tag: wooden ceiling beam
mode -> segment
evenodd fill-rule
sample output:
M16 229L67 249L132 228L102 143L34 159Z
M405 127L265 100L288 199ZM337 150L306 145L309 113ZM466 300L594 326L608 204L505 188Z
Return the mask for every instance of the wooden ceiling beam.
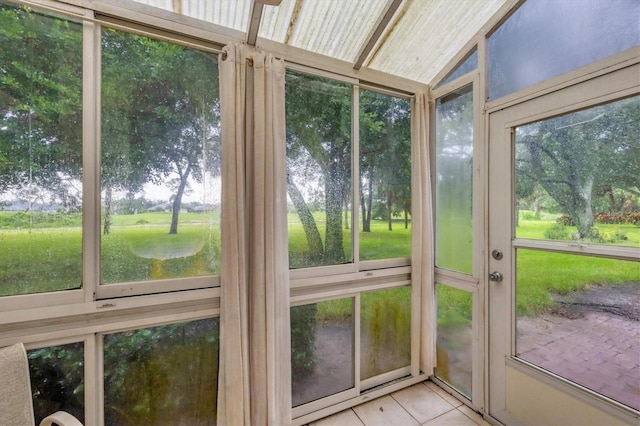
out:
M404 0L389 0L385 9L378 19L377 22L369 36L367 41L361 50L355 63L353 68L356 70L360 69L376 44L389 24L393 16Z

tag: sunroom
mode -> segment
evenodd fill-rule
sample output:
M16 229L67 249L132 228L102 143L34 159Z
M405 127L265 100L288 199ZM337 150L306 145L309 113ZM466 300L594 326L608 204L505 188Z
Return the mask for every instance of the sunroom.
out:
M231 425L338 424L348 419L356 424L508 424L638 424L640 416L640 1L627 0L0 0L0 378L6 377L5 350L27 356L25 385L36 423L57 410L69 413L87 425L212 424ZM5 419L19 390L1 381L0 424L17 423ZM415 409L434 397L455 401L449 409Z

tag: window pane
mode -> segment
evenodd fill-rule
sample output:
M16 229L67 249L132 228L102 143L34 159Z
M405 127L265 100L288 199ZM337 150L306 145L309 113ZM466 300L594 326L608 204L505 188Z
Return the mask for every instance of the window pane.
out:
M35 424L40 424L41 420L59 410L68 412L84 423L84 346L82 342L49 347L28 351L29 368L35 418Z
M35 12L32 8L12 6L0 0L0 296L80 288L81 278L82 235L81 228L82 184L82 26L78 23Z
M200 425L216 425L219 336L219 318L201 320L167 325L112 334L104 336L104 385L105 425L179 424L187 419L189 424Z
M352 86L328 79L288 71L286 77L287 164L287 181L289 212L289 255L291 268L297 268L348 263L352 261L350 222L343 219L344 211L351 212L351 122Z
M436 267L472 274L472 250L473 238L472 215L472 178L473 146L473 103L472 86L467 86L436 101Z
M638 410L640 406L640 340L638 334L640 327L640 266L637 262L528 250L517 250L517 338L516 345L518 357Z
M109 283L207 275L219 273L220 257L220 180L221 158L217 60L215 55L157 40L105 28L102 37L102 282Z
M400 368L409 366L411 362L411 287L397 288L379 291L361 293L361 334L360 338L361 358L360 379L365 379Z
M640 27L637 20L640 15L640 3L635 0L589 0L571 1L537 0L525 2L488 40L488 51L489 73L488 78L489 98L493 100L582 66L592 63L640 44Z
M410 257L411 239L410 229L411 219L411 139L410 120L411 110L410 103L406 100L370 91L360 90L360 224L360 260L366 260Z
M466 396L472 398L472 367L473 363L472 342L472 293L439 284L436 287L437 295L437 341L436 345L437 361L435 372L436 376L446 382Z
M476 69L477 69L478 57L477 50L474 50L468 58L453 71L450 75L446 77L443 81L436 85L436 88L453 81L458 78Z
M640 185L640 142L638 122L640 118L640 95L607 104L518 127L515 135L517 216L515 233L518 238L557 240L578 240L587 242L631 246L640 246L640 200L638 196Z
M291 317L292 401L294 407L355 387L354 370L354 335L353 298L346 298L292 307Z

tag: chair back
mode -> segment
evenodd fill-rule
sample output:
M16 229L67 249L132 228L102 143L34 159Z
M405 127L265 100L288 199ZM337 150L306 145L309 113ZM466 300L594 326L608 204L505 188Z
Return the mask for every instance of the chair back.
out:
M0 348L0 425L34 425L35 421L34 416L28 362L26 351L22 343L11 346Z

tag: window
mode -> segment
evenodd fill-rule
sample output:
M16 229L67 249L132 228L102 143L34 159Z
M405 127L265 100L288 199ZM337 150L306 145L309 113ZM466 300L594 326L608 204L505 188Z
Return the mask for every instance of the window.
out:
M102 228L101 249L102 283L110 283L192 277L219 273L220 261L221 152L217 74L217 58L212 54L166 42L107 28L102 30L102 170Z
M472 53L459 65L443 80L434 87L437 88L448 83L453 81L462 76L476 69L478 65L478 54L475 48Z
M471 274L473 263L473 202L472 198L473 180L473 87L468 85L436 100L436 172L435 193L436 267Z
M637 23L640 12L640 3L634 0L612 0L606 1L592 0L570 1L537 0L525 2L488 40L488 79L489 99L493 100L532 85L631 48L640 44L640 28Z
M176 423L189 419L193 424L216 424L218 362L219 346L219 322L217 318L171 324L104 335L104 363L105 425Z
M82 142L82 27L79 23L63 18L40 13L0 1L0 94L0 284L0 296L74 289L80 288L82 275Z
M633 408L640 409L637 335L639 315L637 303L640 297L640 267L638 262L614 258L608 247L615 246L621 254L640 246L640 206L637 195L640 161L637 123L640 116L640 95L627 98L517 127L515 134L515 183L516 201L515 236L526 245L528 240L535 240L538 245L560 252L521 248L517 250L516 294L517 308L516 353L518 357ZM581 254L567 253L567 244L582 246Z
M360 129L359 150L359 167L360 173L359 196L360 205L359 260L372 260L405 257L410 257L411 245L411 165L410 104L407 100L367 90L361 89L359 124Z
M286 82L287 160L287 184L289 204L289 255L291 268L340 264L352 262L351 235L349 228L349 214L352 207L351 198L352 179L351 175L352 141L351 129L352 85L309 75L288 71ZM343 220L345 210L347 218Z

